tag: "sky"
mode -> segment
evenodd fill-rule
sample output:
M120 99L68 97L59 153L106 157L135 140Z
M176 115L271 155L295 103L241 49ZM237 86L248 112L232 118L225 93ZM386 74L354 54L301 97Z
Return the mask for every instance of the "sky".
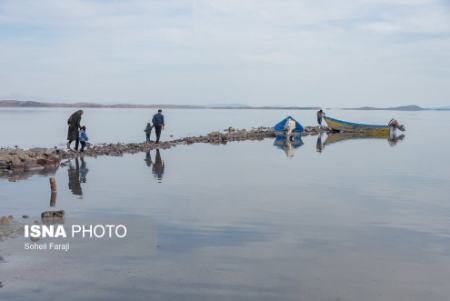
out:
M95 0L0 0L0 99L14 99L76 102L164 104L229 104L319 106L325 107L360 106L390 106L416 104L428 107L450 105L450 0L198 0L194 1L170 0Z

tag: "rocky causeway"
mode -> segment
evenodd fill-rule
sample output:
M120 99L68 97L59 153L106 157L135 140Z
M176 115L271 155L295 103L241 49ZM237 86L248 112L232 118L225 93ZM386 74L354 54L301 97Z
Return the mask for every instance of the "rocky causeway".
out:
M224 144L235 141L260 140L275 137L275 130L271 127L260 127L249 129L235 129L231 127L223 131L215 131L205 135L185 137L168 141L163 141L159 143L154 142L128 143L115 143L93 144L88 147L84 152L80 152L56 147L52 148L33 148L29 149L11 148L0 148L0 176L25 173L28 172L38 172L44 174L50 174L58 168L62 160L75 158L82 156L120 156L124 154L142 152L154 149L168 149L180 145L188 145L196 143ZM330 131L327 127L315 127L307 126L301 136L315 135Z

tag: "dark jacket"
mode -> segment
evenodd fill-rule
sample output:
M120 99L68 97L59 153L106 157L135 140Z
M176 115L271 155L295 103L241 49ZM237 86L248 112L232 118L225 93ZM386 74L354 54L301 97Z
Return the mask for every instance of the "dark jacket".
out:
M79 139L79 131L82 113L81 109L78 111L74 112L69 118L67 122L68 124L68 131L67 140L75 140Z
M154 126L164 126L164 118L163 114L159 113L158 113L153 116L152 122Z

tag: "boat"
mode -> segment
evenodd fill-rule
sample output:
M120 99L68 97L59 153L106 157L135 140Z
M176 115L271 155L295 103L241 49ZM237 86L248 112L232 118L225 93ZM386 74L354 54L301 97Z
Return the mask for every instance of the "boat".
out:
M349 122L340 120L326 116L323 117L329 128L335 131L343 132L347 132L364 133L376 135L384 135L388 136L392 128L388 125L380 125L362 124Z
M288 120L291 119L295 122L295 128L293 132L294 137L299 137L304 130L303 126L296 120L292 117L290 116L288 116L279 122L274 126L275 134L277 136L284 136L286 135L285 130L285 126Z

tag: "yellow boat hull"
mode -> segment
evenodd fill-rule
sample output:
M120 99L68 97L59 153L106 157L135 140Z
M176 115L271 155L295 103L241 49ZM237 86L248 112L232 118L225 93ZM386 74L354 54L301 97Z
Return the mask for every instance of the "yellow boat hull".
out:
M359 124L347 122L324 116L324 119L330 129L343 132L364 133L369 135L382 136L388 136L390 132L390 128L388 126L372 125Z

